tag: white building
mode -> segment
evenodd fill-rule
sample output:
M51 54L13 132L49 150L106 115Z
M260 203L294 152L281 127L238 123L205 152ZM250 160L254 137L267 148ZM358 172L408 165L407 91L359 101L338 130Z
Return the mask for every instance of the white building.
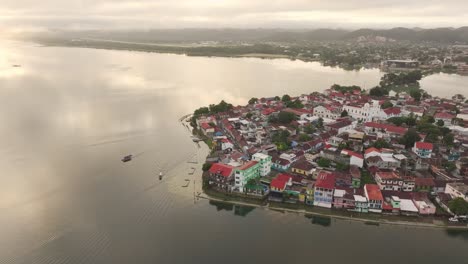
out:
M252 160L257 161L260 165L259 172L260 170L260 176L265 176L269 175L271 171L272 161L272 157L268 155L261 153L257 153L252 156Z
M313 111L313 115L318 117L325 118L333 119L337 119L341 117L341 109L332 107L316 106Z
M358 120L369 122L379 118L381 115L381 110L380 106L379 101L375 100L372 100L372 103L366 103L363 105L347 105L343 106L343 110L347 111L348 115Z

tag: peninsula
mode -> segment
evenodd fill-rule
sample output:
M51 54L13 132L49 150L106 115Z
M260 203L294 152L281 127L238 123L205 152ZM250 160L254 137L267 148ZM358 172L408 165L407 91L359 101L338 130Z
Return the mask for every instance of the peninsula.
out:
M203 139L212 150L203 166L203 185L206 193L223 200L241 200L263 205L272 204L279 208L298 209L327 208L342 216L348 214L365 218L381 215L392 217L403 216L407 219L432 220L466 227L466 217L468 210L468 102L463 95L457 94L449 99L433 97L419 88L420 72L386 74L379 85L367 91L357 86L346 86L334 85L322 93L316 92L293 97L288 94L265 98L251 98L246 106L234 106L223 101L218 104L197 109L191 117L190 122L198 139Z

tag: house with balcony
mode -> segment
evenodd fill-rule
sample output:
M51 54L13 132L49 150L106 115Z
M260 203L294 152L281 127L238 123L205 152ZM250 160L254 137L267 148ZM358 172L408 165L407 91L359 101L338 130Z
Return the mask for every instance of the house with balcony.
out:
M335 176L330 173L322 171L318 176L315 184L314 191L314 206L324 207L327 208L331 208L333 203L333 196L335 185Z
M232 186L233 177L233 173L234 167L232 166L221 163L213 163L209 170L209 185L220 189L224 191L230 191L230 187Z
M351 210L353 211L363 213L368 213L369 209L369 203L366 197L361 195L353 195L354 201L354 209Z
M403 180L401 176L395 172L392 171L390 172L377 171L375 175L375 180L381 191L382 190L401 191L403 186Z
M433 144L428 142L415 142L414 146L412 149L412 150L415 154L421 158L431 158L433 148Z
M383 198L379 185L375 184L368 184L364 185L364 192L369 204L369 211L372 212L376 213L380 213L382 212Z
M295 173L305 176L311 176L315 168L312 164L305 159L301 159L293 164L291 168L292 168L292 172Z
M466 200L468 203L468 185L465 184L461 182L457 182L453 183L448 183L446 184L445 193L449 195L453 198L462 198Z

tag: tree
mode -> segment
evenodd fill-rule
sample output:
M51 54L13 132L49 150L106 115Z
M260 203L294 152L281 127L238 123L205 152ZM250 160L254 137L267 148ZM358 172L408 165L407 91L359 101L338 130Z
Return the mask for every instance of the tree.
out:
M391 148L391 146L388 142L383 139L379 139L374 142L373 147L380 149L383 148Z
M246 118L250 119L253 115L253 114L254 113L250 112L246 114Z
M400 143L405 145L406 148L410 148L414 146L415 142L420 141L421 139L418 133L415 129L409 129L400 140L401 141Z
M442 165L447 171L451 172L455 170L456 169L456 165L452 162L450 162L446 161L448 162L443 162Z
M316 132L316 129L311 125L313 124L309 124L304 127L304 132L307 134L312 134Z
M288 101L286 102L286 106L290 108L303 108L304 106L301 102L300 100L296 100L294 101Z
M345 117L348 116L348 112L345 110L344 109L341 113L341 117Z
M468 202L463 199L464 198L459 197L449 201L449 207L450 211L457 215L467 215L468 213Z
M301 142L309 141L311 138L308 134L301 134L298 136L298 140Z
M449 146L453 146L454 140L454 135L451 133L446 134L443 138L443 141L445 145Z
M386 109L394 106L393 105L390 101L386 101L382 104L381 108L384 109Z
M248 102L248 104L252 104L250 105L257 103L258 102L258 98L252 97L254 98L251 98Z
M319 160L317 162L318 165L323 168L328 167L330 167L331 163L332 162L328 159L321 157L323 158L319 158Z
M212 164L210 163L204 163L202 167L202 170L206 172L207 171L211 168Z
M320 117L317 122L317 126L320 128L324 127L323 126L323 120L324 122L323 118Z
M418 89L414 89L410 91L410 96L416 100L416 101L420 101L420 100L422 96L422 94L420 90Z
M275 96L274 99L275 101L279 101L282 99L278 96Z
M349 169L349 165L342 163L337 163L336 165L336 169L339 171L348 171Z
M421 119L419 123L428 123L433 124L435 121L434 117L429 115L424 115Z
M284 102L288 102L291 101L291 97L289 95L285 94L286 95L283 95L281 100Z
M278 115L278 121L283 124L288 124L292 122L292 121L296 119L295 115L293 113L281 111Z
M439 127L443 127L445 124L443 120L442 119L438 119L440 120L437 120L437 124Z
M388 95L389 91L386 89L382 87L378 86L374 87L375 88L370 89L369 94L370 96L381 97L387 95Z

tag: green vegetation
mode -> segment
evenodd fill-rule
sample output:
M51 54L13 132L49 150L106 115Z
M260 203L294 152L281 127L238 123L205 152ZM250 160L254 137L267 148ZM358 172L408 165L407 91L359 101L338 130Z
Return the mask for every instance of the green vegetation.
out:
M414 129L409 129L400 140L400 143L404 145L405 145L406 148L410 148L414 146L415 142L420 141L421 139L418 132Z
M303 108L304 106L301 102L301 101L297 99L294 101L286 101L286 106L290 108L297 108L295 109Z
M318 166L322 167L323 168L330 167L331 163L331 160L321 157L322 158L319 158L317 162Z
M194 128L196 125L196 120L199 116L204 115L215 114L223 112L227 112L233 108L233 105L225 102L223 99L219 104L212 104L208 106L210 107L201 107L195 110L191 120L191 124Z
M372 146L379 149L384 148L390 148L392 147L391 144L386 141L387 140L381 139L377 139L379 140L376 140Z
M274 123L288 124L295 120L296 118L294 114L293 113L281 111L277 116L274 115L270 115L269 120L269 122Z
M349 165L341 163L336 163L336 166L335 166L338 171L348 171L349 169Z
M316 132L316 128L311 124L307 124L306 127L305 125L303 131L307 134L312 134Z
M341 117L345 117L348 116L348 112L345 110L344 109L341 113Z
M403 85L414 84L418 83L422 78L423 76L421 71L417 70L416 71L412 71L407 73L403 72L398 74L394 73L390 73L386 74L382 77L380 82L380 86L385 87L390 87Z
M317 122L317 126L320 128L324 127L323 126L323 120L324 122L323 118L320 117Z
M468 213L468 202L464 200L465 199L459 197L454 199L449 202L449 207L450 211L457 215L467 215Z
M246 114L246 118L250 119L253 115L253 114L254 113L250 112Z
M361 87L355 85L351 86L343 86L336 84L335 84L330 88L332 89L339 92L346 93L351 93L355 91L356 90L361 91Z
M453 162L445 161L442 164L442 165L447 171L451 172L455 170L456 169L456 165Z
M387 119L387 121L394 124L394 125L401 126L402 124L406 124L407 126L411 127L416 125L416 118L412 113L409 116L405 117L394 117Z
M281 99L283 102L287 102L291 101L291 97L287 94L283 95Z
M252 97L254 98L251 98L248 102L248 104L254 104L258 102L258 98Z
M394 106L393 105L389 100L388 102L388 100L384 102L381 106L382 109L386 109Z
M389 91L386 89L382 87L378 86L375 87L370 89L369 94L371 96L380 97L385 96L389 94Z
M305 142L311 140L311 137L307 134L300 134L298 137L298 141L303 142Z
M202 167L202 170L206 172L207 171L211 168L212 164L210 163L204 163Z
M366 184L374 184L376 183L374 179L370 173L367 170L363 169L361 173L361 187L362 187Z
M290 133L289 132L285 130L280 130L282 131L279 131L272 136L272 142L277 146L278 150L285 150L289 149L290 143L288 139L290 135Z

